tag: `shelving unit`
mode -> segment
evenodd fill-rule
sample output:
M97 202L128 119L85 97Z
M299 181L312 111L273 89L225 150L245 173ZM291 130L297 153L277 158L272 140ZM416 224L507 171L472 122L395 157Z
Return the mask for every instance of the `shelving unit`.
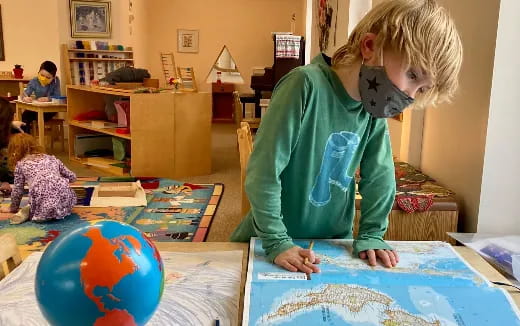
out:
M126 91L114 89L110 90L93 87L76 85L71 85L67 87L69 127L69 157L71 161L86 164L109 173L118 174L112 166L104 167L98 163L93 164L84 158L75 157L75 140L77 134L99 133L130 140L131 154L131 174L135 176L150 176L176 179L189 176L206 175L211 173L211 94L202 92L173 92L154 94L130 94ZM105 98L110 95L120 96L130 99L130 134L117 134L114 128L93 128L88 121L79 121L75 119L79 114L94 110L99 111L104 111L105 105Z
M91 126L89 122L84 122L76 120L71 120L70 122L69 120L69 125L74 126L93 131L125 139L130 140L131 140L131 136L128 134L121 134L117 133L115 128L95 128Z
M90 85L92 80L98 80L104 77L108 73L128 65L134 66L133 50L93 50L69 48L66 44L62 44L61 48L63 67L64 71L63 76L66 85Z

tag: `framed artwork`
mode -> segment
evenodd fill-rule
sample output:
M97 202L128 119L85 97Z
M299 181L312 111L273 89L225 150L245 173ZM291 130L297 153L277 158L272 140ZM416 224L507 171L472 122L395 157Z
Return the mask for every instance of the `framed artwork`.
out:
M319 47L321 52L326 52L331 46L335 47L337 43L337 26L339 3L338 5L339 0L321 0L316 2L317 4L317 11L316 9L317 17L318 41ZM332 35L332 40L331 37L331 33Z
M2 20L1 9L1 5L0 8L0 61L5 61L4 43L3 37L3 33L2 24L3 24Z
M194 53L198 53L199 49L199 30L193 30L177 29L177 51L179 52Z
M71 33L71 37L76 38L111 38L111 1L88 1L70 0Z

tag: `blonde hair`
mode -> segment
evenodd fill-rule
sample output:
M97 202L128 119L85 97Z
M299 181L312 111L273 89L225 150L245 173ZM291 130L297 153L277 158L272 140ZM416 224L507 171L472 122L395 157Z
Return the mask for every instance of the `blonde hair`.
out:
M8 166L12 171L16 166L17 162L18 162L28 155L39 154L45 153L44 149L39 145L35 138L28 134L24 133L14 134L9 140L8 151Z
M458 74L461 68L463 51L460 37L452 20L444 8L440 7L435 0L387 0L374 7L359 23L352 32L346 44L337 50L333 55L332 62L333 66L344 65L352 65L362 59L360 48L363 37L368 33L376 34L375 46L382 49L389 47L402 55L404 61L407 65L421 69L432 79L433 87L425 93L419 95L416 102L421 106L447 101L453 96L458 86Z

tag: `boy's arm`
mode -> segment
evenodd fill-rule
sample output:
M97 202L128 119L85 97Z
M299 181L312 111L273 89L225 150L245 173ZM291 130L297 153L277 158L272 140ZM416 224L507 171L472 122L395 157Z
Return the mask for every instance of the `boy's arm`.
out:
M35 90L34 83L36 82L35 79L31 79L27 85L27 86L24 91L24 94L20 94L26 97L30 97Z
M49 95L49 97L56 97L61 96L60 81L58 77L55 77L55 80L53 86Z
M23 173L21 169L20 164L17 164L15 169L14 176L14 186L11 193L11 202L10 211L14 213L18 211L21 200L23 196L24 187L25 183L25 179Z
M254 149L248 163L245 185L245 189L250 202L254 228L257 235L261 238L268 260L272 262L280 253L294 246L292 239L288 236L286 228L282 220L281 203L281 193L282 189L280 175L288 164L294 147L298 139L302 119L310 86L307 75L299 68L288 73L277 85L274 92L267 112L262 118L262 122L255 139Z
M370 130L370 135L361 162L360 170L361 174L361 180L359 184L359 190L362 197L361 204L361 215L358 236L354 243L354 256L358 257L359 252L371 249L393 249L383 241L383 237L387 229L388 223L388 216L393 206L394 202L396 189L395 178L395 172L387 123L386 119L375 119Z

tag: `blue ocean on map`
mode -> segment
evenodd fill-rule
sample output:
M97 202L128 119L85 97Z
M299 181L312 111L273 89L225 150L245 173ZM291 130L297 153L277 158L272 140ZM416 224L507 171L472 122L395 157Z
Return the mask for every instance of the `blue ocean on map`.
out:
M460 326L501 325L520 326L520 313L508 298L506 292L494 287L465 263L448 244L440 242L389 242L400 253L400 262L396 268L369 267L366 262L351 257L352 241L323 240L315 241L314 251L321 260L321 273L312 275L311 280L306 280L295 273L288 272L266 261L260 240L256 239L252 244L254 256L249 287L246 294L249 298L249 307L245 307L247 317L244 321L248 325L349 325L364 326L375 325ZM310 241L294 241L301 247L308 247Z

